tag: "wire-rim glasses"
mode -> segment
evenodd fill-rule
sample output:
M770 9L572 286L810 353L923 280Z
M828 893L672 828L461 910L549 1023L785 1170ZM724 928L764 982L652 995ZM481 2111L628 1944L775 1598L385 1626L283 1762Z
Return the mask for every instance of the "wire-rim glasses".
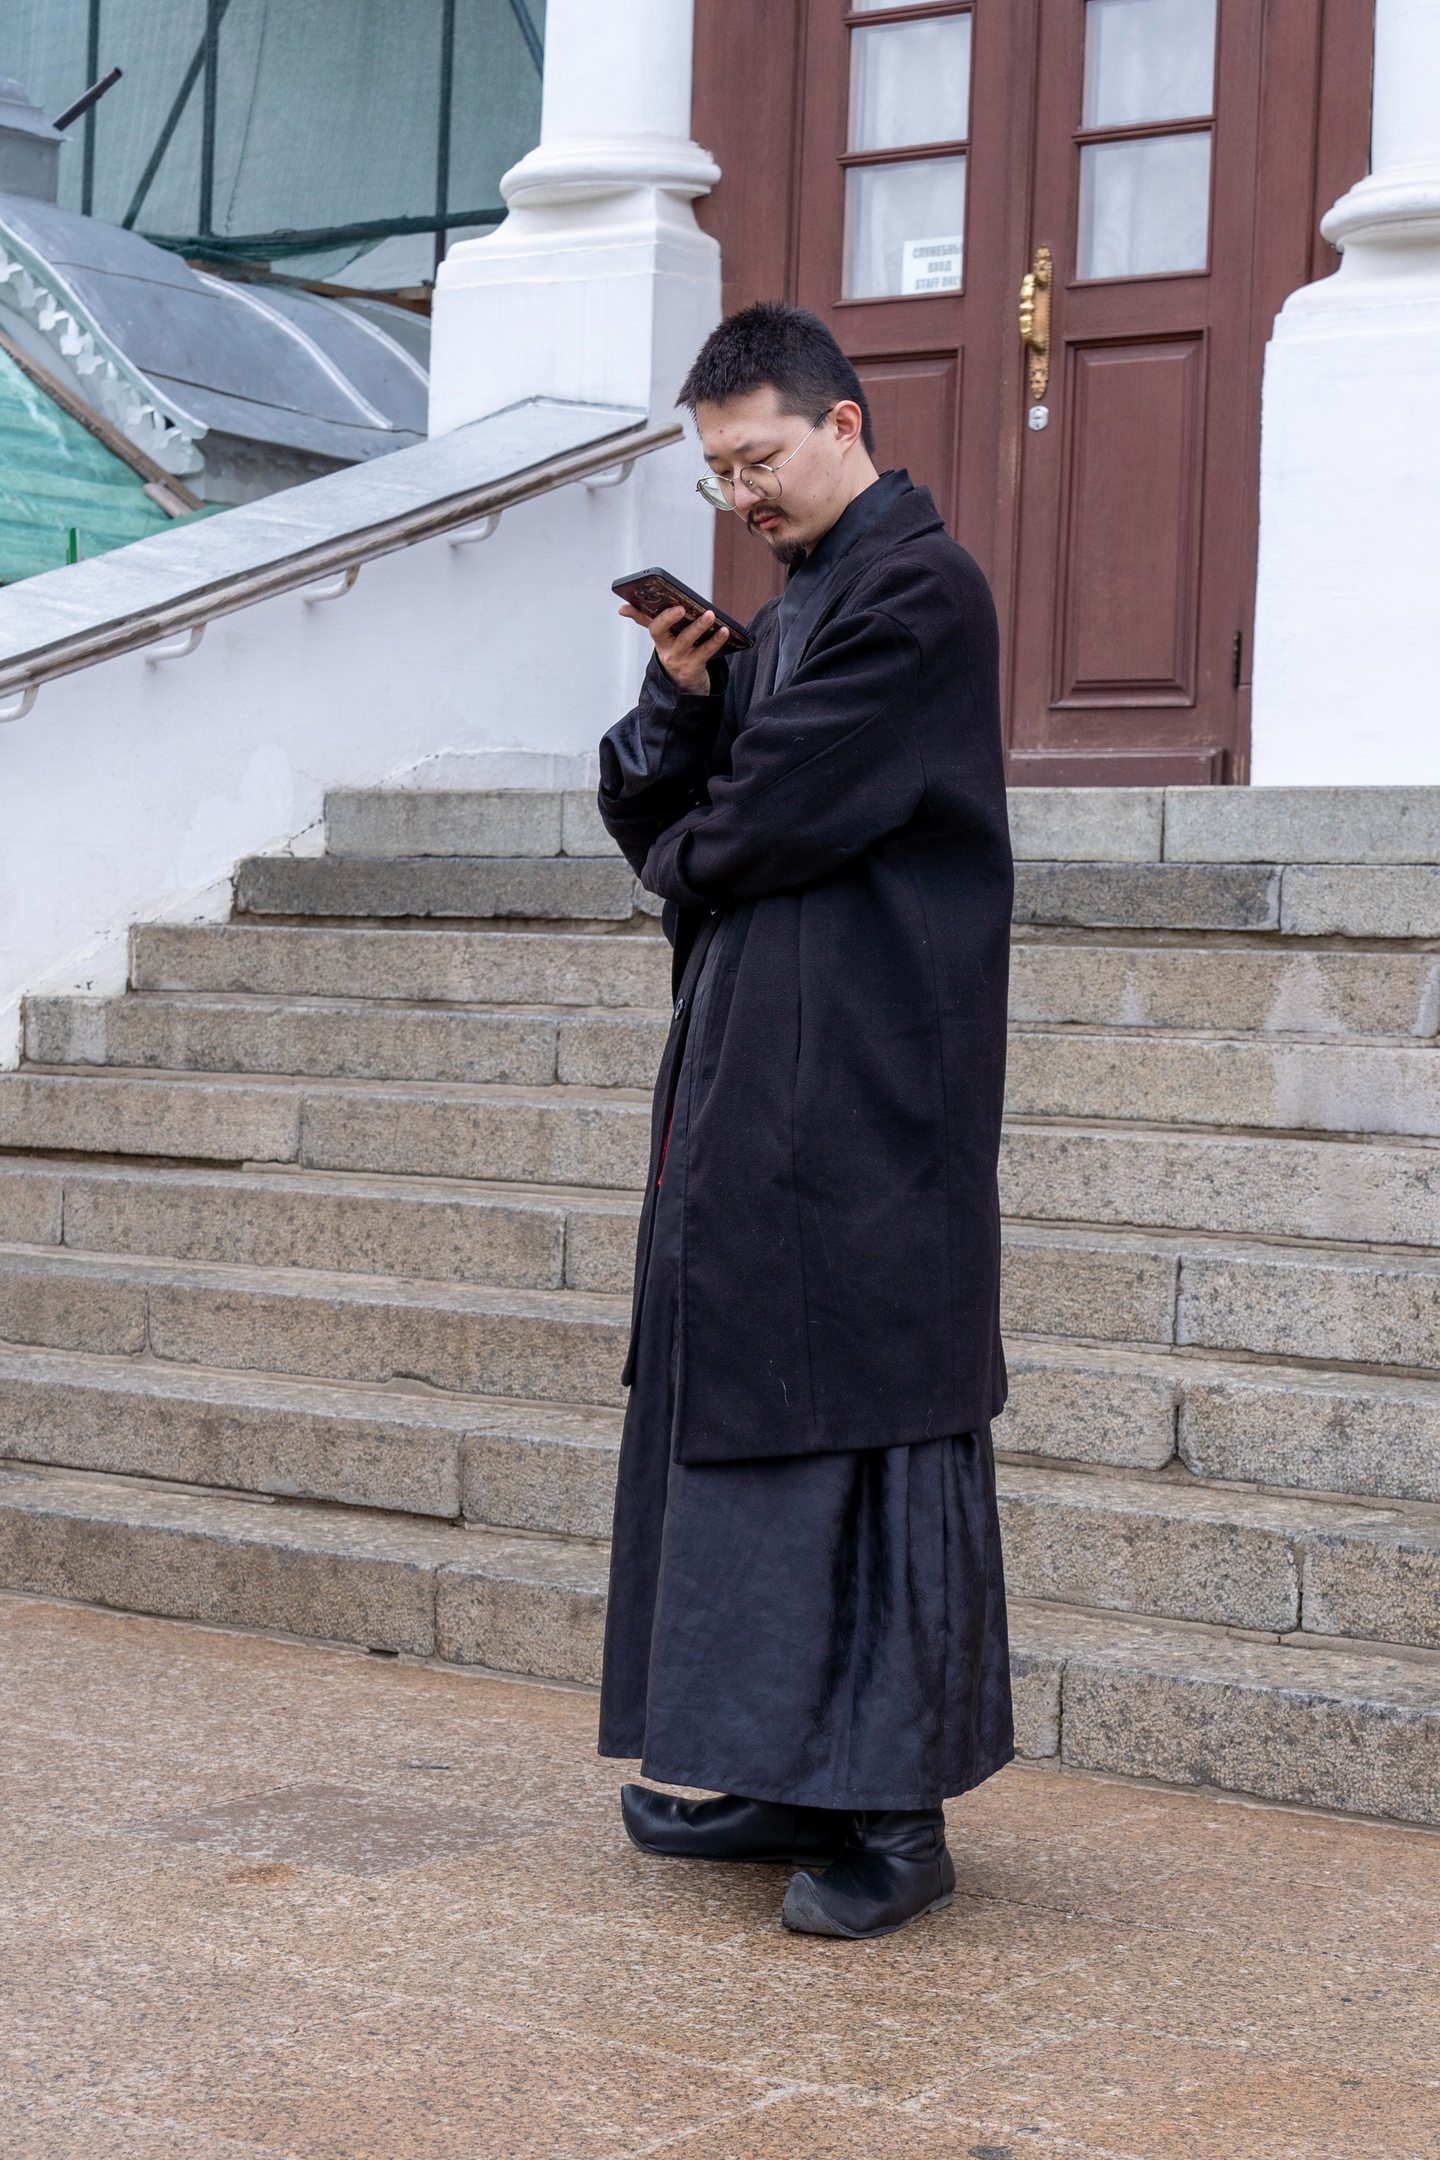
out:
M832 407L820 415L794 449L775 464L763 463L742 467L736 476L727 478L708 472L697 481L697 491L716 511L734 511L733 495L737 483L744 486L748 492L768 501L779 500L783 490L779 474L829 416Z

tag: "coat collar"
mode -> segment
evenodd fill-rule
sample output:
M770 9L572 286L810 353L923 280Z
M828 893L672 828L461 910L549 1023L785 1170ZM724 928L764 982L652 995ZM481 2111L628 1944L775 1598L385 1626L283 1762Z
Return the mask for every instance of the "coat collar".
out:
M876 560L901 545L945 528L929 489L921 485L912 485L886 508L847 553L835 573L823 605L806 638L806 651L822 627L833 617L860 575ZM803 650L795 665L803 661ZM778 601L769 604L778 610Z

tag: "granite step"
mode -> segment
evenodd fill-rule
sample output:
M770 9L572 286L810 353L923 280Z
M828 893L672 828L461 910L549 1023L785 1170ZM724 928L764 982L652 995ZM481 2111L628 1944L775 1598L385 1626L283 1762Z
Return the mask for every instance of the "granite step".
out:
M54 1467L453 1520L553 1537L601 1538L608 1534L618 1452L619 1417L571 1405L548 1413L522 1403L451 1402L379 1389L337 1388L114 1359L0 1354L1 1458L13 1465ZM1238 1492L1195 1480L1002 1463L997 1477L1007 1579L1013 1596L1285 1635L1316 1634L1440 1649L1440 1510L1364 1507L1346 1499Z
M192 993L146 993L115 998L35 997L25 1001L25 1056L28 1063L49 1066L100 1065L172 1071L416 1080L543 1086L555 1082L600 1087L652 1087L670 1027L670 1013L612 1008L593 1009L437 1006L354 999L269 999Z
M600 820L594 790L476 790L363 789L327 791L324 805L326 849L332 855L372 857L612 857L620 853Z
M1179 1619L1285 1636L1296 1633L1369 1640L1440 1650L1440 1510L1366 1507L1346 1499L1236 1493L1188 1479L1006 1464L999 1467L998 1490L1007 1583L1012 1595L1140 1616Z
M0 1473L0 1582L8 1589L217 1624L267 1630L591 1684L599 1677L607 1564L605 1545L425 1524L395 1514L201 1494L95 1475L18 1470ZM1440 1658L1384 1645L1326 1648L1017 1599L1010 1610L1019 1751L1081 1768L1213 1786L1263 1797L1431 1824L1440 1820Z
M1433 866L1292 865L1170 862L1123 863L1019 861L1015 867L1014 919L1017 925L1106 930L1270 932L1285 936L1417 941L1440 938L1440 869ZM235 904L240 915L492 920L507 919L622 921L653 908L622 857L334 853L317 857L277 855L248 857L236 867Z
M4 1588L138 1612L362 1645L378 1650L593 1684L599 1677L608 1553L600 1543L513 1537L469 1526L444 1526L375 1511L180 1491L142 1482L59 1471L0 1471L0 1582Z
M0 1159L0 1242L272 1268L292 1267L488 1284L494 1287L583 1290L625 1295L633 1281L638 1196L553 1186L520 1186L437 1179L372 1177L295 1169L195 1169L119 1163L95 1164L25 1156Z
M643 1188L649 1159L651 1106L649 1091L587 1088L556 1083L535 1089L453 1083L312 1081L227 1075L158 1074L119 1068L56 1071L32 1067L0 1075L0 1149L82 1152L222 1163L298 1163L310 1168L629 1189Z
M1277 865L1263 863L1227 864L1192 863L1018 860L1015 865L1014 921L1017 925L1128 930L1278 931L1281 926L1281 871Z
M1423 1371L1440 1368L1440 1253L1292 1245L1010 1222L1003 1227L1002 1324L1007 1332L1233 1351L1334 1365L1359 1364Z
M1423 1652L1319 1647L1242 1638L1203 1627L1100 1615L1066 1606L1016 1601L1010 1612L1018 1751L1079 1769L1217 1788L1269 1800L1432 1825L1440 1824L1440 1658Z
M1366 1505L1345 1494L1263 1493L1199 1479L1175 1464L1170 1476L1017 1462L1002 1457L997 1474L1007 1582L1011 1595L1267 1632L1353 1637L1440 1650L1440 1507ZM472 1442L472 1463L480 1457L475 1509L489 1524L544 1534L585 1534L587 1524L608 1528L616 1465L616 1447L595 1443L579 1449L572 1433L515 1438L509 1433ZM1008 1418L994 1429L1003 1446Z
M57 1243L76 1253L139 1253L204 1262L236 1257L283 1274L327 1265L376 1285L400 1268L410 1277L624 1297L631 1285L636 1198L612 1187L587 1201L583 1188L546 1194L532 1168L524 1193L447 1183L434 1174L456 1166L414 1161L415 1180L314 1178L288 1171L162 1171L19 1161L0 1172L0 1223L27 1247ZM1440 1253L1313 1243L1306 1245L1011 1220L1005 1224L1001 1319L1007 1333L1261 1355L1333 1366L1353 1363L1421 1373L1440 1369ZM390 1097L378 1097L377 1124L403 1122L403 1107ZM355 1145L361 1163L378 1149Z
M630 1331L630 1300L568 1291L521 1291L300 1269L267 1269L0 1246L0 1344L123 1357L153 1356L164 1362L341 1382L417 1382L444 1392L614 1407L624 1401L619 1379Z
M1440 1247L1440 1149L1434 1142L1186 1130L1119 1122L1010 1120L1001 1138L1000 1175L1001 1205L1011 1217L1264 1237Z
M1181 1464L1196 1477L1241 1485L1440 1504L1440 1382L1319 1367L1231 1359L1180 1349L1142 1351L1010 1332L1006 1338L1010 1399L992 1434L1005 1458L1158 1471Z
M624 859L540 858L296 856L272 855L242 859L235 872L235 908L239 915L260 915L422 919L427 918L629 921L637 907L637 879Z
M445 1396L427 1388L336 1384L85 1353L11 1350L0 1352L0 1461L174 1482L224 1491L333 1503L425 1517L533 1528L594 1539L608 1535L622 1413L589 1405L551 1406L511 1399Z
M273 998L311 997L489 1006L500 1005L670 1009L671 950L652 922L638 934L268 926L238 923L210 926L139 925L131 932L131 984L139 991L245 994Z
M1135 937L1125 942L1055 941L1019 937L1012 948L1010 1016L1014 1023L1218 1032L1334 1036L1395 1036L1432 1040L1440 1029L1440 955L1426 952L1316 948L1296 950L1268 944L1148 944Z
M1431 1045L1318 1042L1142 1032L1124 1028L1092 1030L1012 1027L1007 1063L1006 1110L1012 1116L1130 1121L1238 1128L1440 1137L1440 1059Z
M1020 860L1016 862L1014 921L1019 925L1086 929L1266 932L1295 937L1419 941L1440 939L1440 867L1432 863L1395 865L1324 863Z

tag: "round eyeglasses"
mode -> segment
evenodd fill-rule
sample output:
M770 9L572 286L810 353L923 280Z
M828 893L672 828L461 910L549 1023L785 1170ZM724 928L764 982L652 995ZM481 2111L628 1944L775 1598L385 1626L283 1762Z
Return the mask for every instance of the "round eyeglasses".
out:
M780 468L789 463L827 418L833 407L821 414L795 448L776 464L761 463L742 467L736 476L724 477L709 472L697 481L697 491L716 511L734 511L734 492L737 484L763 500L776 500L782 495L782 483L779 477Z

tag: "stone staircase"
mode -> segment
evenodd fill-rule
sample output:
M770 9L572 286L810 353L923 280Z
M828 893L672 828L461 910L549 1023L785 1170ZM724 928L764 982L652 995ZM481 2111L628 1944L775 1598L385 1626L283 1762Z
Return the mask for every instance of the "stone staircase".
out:
M0 1084L0 1586L586 1683L597 1677L637 1198L646 1170L650 1085L668 1022L669 948L583 795L395 792L331 796L325 856L243 862L230 924L136 929L128 994L31 1000L24 1065ZM1004 1184L1012 1404L997 1428L1021 1750L1034 1758L1440 1824L1440 923L1430 867L1123 860L1020 863Z

